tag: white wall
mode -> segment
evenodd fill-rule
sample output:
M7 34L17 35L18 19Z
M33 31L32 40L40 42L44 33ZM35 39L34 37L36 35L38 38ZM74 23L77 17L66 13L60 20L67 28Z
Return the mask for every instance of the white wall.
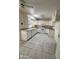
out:
M58 38L58 34L60 34L60 22L58 20L55 24L55 28L54 26L55 32L55 39L57 42Z
M20 32L20 40L25 40L26 42L27 38L27 31L26 30L22 30L20 29L28 28L28 23L27 10L25 8L19 7L19 20ZM24 24L21 24L22 23Z
M27 10L25 8L21 8L20 6L19 10L19 14L20 24L20 28L27 28L28 27L28 23ZM21 24L22 22L23 24L24 25Z
M54 30L56 30L54 32L50 30L50 35L51 37L54 36L54 40L55 39L57 44L56 51L56 59L60 59L60 38L58 36L60 33L60 21L55 21L57 20L55 19L60 20L59 18L60 14L59 13L60 11L59 10L55 10L54 12L53 10L52 16L51 25L54 26Z

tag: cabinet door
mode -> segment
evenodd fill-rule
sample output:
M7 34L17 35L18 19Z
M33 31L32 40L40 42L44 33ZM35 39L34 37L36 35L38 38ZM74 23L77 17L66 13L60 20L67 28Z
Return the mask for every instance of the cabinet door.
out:
M27 39L27 31L25 30L21 30L21 36L22 40L26 41Z

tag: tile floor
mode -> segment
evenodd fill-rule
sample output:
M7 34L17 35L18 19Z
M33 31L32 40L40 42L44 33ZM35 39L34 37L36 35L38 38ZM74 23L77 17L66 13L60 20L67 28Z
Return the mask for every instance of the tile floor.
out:
M32 39L27 42L22 43L22 45L20 45L20 59L56 59L55 55L56 45L56 41L53 39L48 37L48 35L43 33L37 33L39 34L35 35Z

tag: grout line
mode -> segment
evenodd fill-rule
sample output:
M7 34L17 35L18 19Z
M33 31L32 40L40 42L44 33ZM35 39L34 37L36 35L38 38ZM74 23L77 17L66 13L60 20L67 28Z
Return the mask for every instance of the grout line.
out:
M38 32L36 33L31 37L28 39L26 40L28 41L33 38L37 33L38 35Z

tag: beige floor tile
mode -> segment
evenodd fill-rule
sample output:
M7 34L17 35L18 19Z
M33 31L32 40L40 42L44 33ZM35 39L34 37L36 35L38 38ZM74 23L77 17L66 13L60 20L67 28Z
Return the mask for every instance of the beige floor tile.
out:
M56 44L55 40L52 38L53 39L49 38L46 34L38 34L36 35L32 38L32 39L27 42L23 44L24 45L20 47L20 59L30 59L28 58L33 59L55 59L55 56Z

